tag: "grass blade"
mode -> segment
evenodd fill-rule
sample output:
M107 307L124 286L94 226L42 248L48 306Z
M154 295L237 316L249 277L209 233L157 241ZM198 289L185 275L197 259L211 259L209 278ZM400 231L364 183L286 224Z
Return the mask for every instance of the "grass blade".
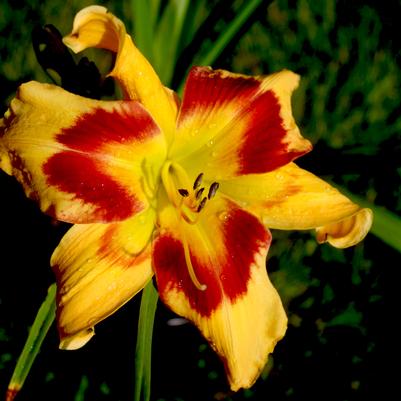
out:
M235 17L226 27L223 32L214 43L212 43L204 54L200 54L195 60L194 65L208 66L213 64L223 51L230 43L234 38L237 33L246 22L250 18L264 0L250 0L245 2L241 9L237 13ZM184 81L182 79L177 91L181 95L183 91Z
M132 8L134 19L134 40L136 44L141 51L152 64L154 60L153 49L154 34L160 7L160 0L151 0L147 1L139 0L132 0Z
M401 218L393 213L382 207L377 206L373 205L366 205L373 210L374 216L374 220L371 232L378 237L388 245L401 252Z
M34 322L31 328L26 342L22 352L18 360L7 390L6 401L12 401L15 397L22 387L36 357L40 350L41 345L49 329L55 318L56 302L56 284L52 284L49 288L46 298L40 307Z
M134 401L150 401L151 385L151 359L153 327L158 298L158 294L153 285L152 281L150 281L143 290L140 309L137 338L135 360L135 384Z
M154 63L155 68L159 75L162 82L169 86L174 69L177 56L178 47L181 39L182 31L189 7L189 0L173 0L167 3L160 21L157 27L153 45Z
M197 65L212 65L225 48L230 42L238 31L248 19L256 10L263 0L251 0L246 2L242 8L241 8L233 20L231 21L222 34L216 41L213 45L209 47L208 51L197 61Z

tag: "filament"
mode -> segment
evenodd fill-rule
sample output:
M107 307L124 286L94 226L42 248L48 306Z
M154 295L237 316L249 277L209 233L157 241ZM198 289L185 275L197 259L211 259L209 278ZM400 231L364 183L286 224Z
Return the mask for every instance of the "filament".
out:
M192 265L188 244L185 235L181 229L183 242L184 250L184 254L188 272L192 281L196 288L202 291L206 290L207 286L205 284L201 284L196 276L193 265Z

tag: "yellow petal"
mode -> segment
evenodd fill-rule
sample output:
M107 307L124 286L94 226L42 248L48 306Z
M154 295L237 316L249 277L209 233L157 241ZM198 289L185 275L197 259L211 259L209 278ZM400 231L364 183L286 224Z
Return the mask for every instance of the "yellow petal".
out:
M64 43L74 51L79 52L89 47L103 48L117 53L115 65L110 75L116 78L129 98L139 100L151 114L168 137L173 135L177 111L177 102L174 93L163 86L151 65L136 47L131 38L126 32L124 24L104 7L98 6L90 6L81 10L75 17L72 32L64 38Z
M66 349L75 349L84 345L94 335L93 326L114 312L141 290L152 276L150 241L154 226L154 213L149 210L121 223L78 225L73 226L64 237L52 255L51 263L57 279L57 319L60 338L60 347Z
M190 174L200 169L206 176L215 177L216 181L245 174L262 173L275 170L312 149L310 142L301 136L292 116L290 99L292 92L298 85L299 77L290 71L284 71L264 77L252 77L204 67L193 67L187 80L177 125L177 134L170 153Z
M370 210L362 209L337 190L322 180L292 163L271 172L266 174L242 176L231 180L221 181L220 186L220 191L236 201L245 208L260 216L267 227L279 229L313 229L319 227L318 232L319 240L325 240L327 235L327 240L335 246L340 245L340 236L344 235L342 246L348 246L363 239L372 224L372 216ZM342 222L340 227L338 222ZM337 236L337 241L333 238Z
M0 125L0 167L9 174L14 175L23 186L27 196L39 201L41 209L60 220L76 223L81 223L122 220L146 208L155 184L153 174L159 170L166 154L166 145L165 140L158 127L140 103L133 101L97 101L74 95L56 86L32 82L22 85Z
M267 251L271 240L270 234L254 216L240 209L235 204L215 196L200 213L199 221L195 224L189 224L177 215L176 209L169 205L164 206L159 216L160 232L154 244L153 261L160 297L174 312L192 321L199 329L223 361L232 390L250 387L258 377L275 345L283 336L286 329L287 319L279 296L268 279L265 264Z
M352 246L360 242L366 235L370 229L373 221L373 212L369 209L365 208L360 210L350 217L349 217L338 222L327 225L316 229L318 243L328 242L333 246L339 248L344 248Z

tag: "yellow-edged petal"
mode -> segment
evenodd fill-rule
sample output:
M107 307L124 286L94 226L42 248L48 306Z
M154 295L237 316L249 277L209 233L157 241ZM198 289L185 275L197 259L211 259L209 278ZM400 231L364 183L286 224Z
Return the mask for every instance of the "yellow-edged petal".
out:
M269 228L284 229L311 229L318 228L318 240L322 242L326 240L335 246L342 247L351 246L363 239L369 230L372 223L372 212L368 209L362 209L337 190L319 178L291 163L270 173L244 176L220 182L220 191L234 200L248 210L260 216L264 224Z
M120 223L77 225L73 226L64 237L52 255L51 263L57 279L57 320L60 338L60 348L67 349L75 349L84 345L94 334L93 326L114 312L141 290L153 275L151 264L151 237L154 227L154 212L150 209L132 218Z
M166 142L159 128L141 104L135 101L97 101L74 95L54 85L42 84L33 81L22 85L0 125L0 167L6 172L15 176L23 186L27 196L39 201L41 209L60 220L76 223L122 220L146 208L149 203L157 173L166 155Z
M122 87L128 98L140 101L151 114L166 135L170 138L173 134L175 126L177 111L177 98L173 92L163 86L152 66L135 46L131 38L126 32L124 24L104 7L100 6L89 6L77 13L74 20L72 32L64 38L64 43L75 52L79 52L89 47L103 48L117 53L115 65L110 75L116 78Z
M156 275L160 297L174 312L192 321L199 329L223 361L232 390L250 387L258 377L275 345L283 336L286 329L287 319L279 296L268 279L265 264L266 256L271 238L270 234L255 217L239 208L234 204L217 196L206 205L196 224L189 224L177 215L177 210L170 205L165 205L159 215L158 223L160 231L153 248L153 264Z
M217 181L245 174L269 172L287 163L312 149L310 142L302 137L291 114L291 94L298 84L299 76L290 71L282 71L268 76L252 77L204 67L194 67L189 74L186 84L177 124L177 133L169 156L177 161L190 173L196 174L199 169L209 177L214 177Z

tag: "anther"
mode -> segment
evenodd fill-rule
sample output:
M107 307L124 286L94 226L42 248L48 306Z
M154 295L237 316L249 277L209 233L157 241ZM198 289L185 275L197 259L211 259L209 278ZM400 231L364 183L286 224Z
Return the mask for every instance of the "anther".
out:
M199 213L204 207L207 201L207 197L204 197L200 203L197 209L197 213Z
M213 182L210 187L208 193L208 197L209 201L212 197L214 197L219 187L219 183L215 182Z
M193 187L194 190L198 188L201 185L203 177L203 173L200 173L197 177L194 182Z
M195 195L197 201L198 200L200 199L205 188L201 187L203 188L201 188L198 190L197 191Z
M184 189L178 189L179 194L184 197L187 197L189 194L188 190Z

